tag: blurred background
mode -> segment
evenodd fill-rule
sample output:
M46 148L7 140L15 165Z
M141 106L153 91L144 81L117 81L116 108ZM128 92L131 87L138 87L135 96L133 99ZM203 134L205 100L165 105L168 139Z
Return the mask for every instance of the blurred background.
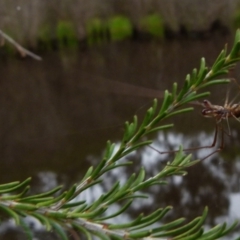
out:
M95 165L100 161L107 139L119 143L123 133L123 124L137 114L140 119L151 105L153 98L158 98L160 103L164 89L171 89L172 83L177 82L181 87L187 74L199 66L201 57L205 57L210 67L227 42L231 47L236 29L240 26L240 1L218 0L184 0L180 2L176 0L101 0L80 0L44 1L9 0L0 2L0 29L6 33L23 46L40 55L44 60L36 61L28 57L24 58L6 41L0 49L0 154L1 158L0 183L26 179L29 175L33 177L31 193L43 192L61 184L67 188L81 179L89 166ZM169 183L166 187L148 189L150 200L133 205L131 212L118 221L125 221L140 212L149 212L171 204L174 208L165 220L172 220L183 216L189 221L201 214L205 206L210 206L207 227L225 221L229 223L240 218L239 204L240 200L239 122L231 119L230 124L232 137L226 137L224 150L194 167L190 168L185 178L175 177L168 179ZM201 107L197 107L194 111L173 119L174 129L156 135L153 145L160 150L176 149L180 143L186 147L211 145L214 133L214 121L201 117ZM80 197L84 199L96 199L95 194L103 192L105 188L118 179L124 180L142 165L146 167L149 177L161 170L169 159L174 158L171 154L161 155L146 147L128 157L136 163L130 168L117 171L107 175L102 185ZM235 86L217 86L209 89L212 93L208 100L216 104L223 105L228 91L231 100L238 94L232 90ZM3 221L0 228L0 239L25 239L24 232L15 228L11 221ZM37 225L33 225L38 239L57 239L53 233L45 233L39 230ZM193 151L194 158L202 158L213 150ZM239 80L240 69L238 65L230 75ZM235 236L240 236L240 229L236 229Z

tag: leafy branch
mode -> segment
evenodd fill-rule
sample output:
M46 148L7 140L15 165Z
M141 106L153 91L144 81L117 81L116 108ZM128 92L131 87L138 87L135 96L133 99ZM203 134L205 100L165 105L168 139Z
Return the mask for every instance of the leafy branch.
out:
M75 232L75 235L82 234L89 240L94 236L103 239L183 239L187 240L194 239L216 239L226 235L237 225L236 221L228 228L225 223L216 226L206 232L202 227L207 216L208 208L204 210L202 216L196 218L190 222L184 224L185 219L181 218L168 223L156 226L156 222L161 221L171 208L170 206L158 209L149 215L140 214L137 218L129 222L115 225L111 220L127 211L131 204L138 199L148 197L140 193L142 190L154 185L166 184L165 178L175 175L185 175L188 167L198 163L198 160L191 161L191 155L185 155L181 147L173 160L154 176L149 178L145 177L145 170L143 166L138 173L133 173L126 182L122 184L118 181L97 199L91 203L76 200L83 192L102 182L105 173L117 168L129 166L133 162L122 162L121 159L141 147L149 145L152 141L143 139L151 133L161 131L173 127L173 124L159 125L162 121L175 115L181 114L194 110L184 106L188 103L197 100L210 94L209 92L198 93L198 91L213 85L228 83L231 79L223 77L240 60L238 56L240 48L240 29L236 33L234 44L228 55L226 46L221 52L211 68L207 67L204 58L201 59L199 70L195 69L187 75L183 87L179 90L177 83L173 84L172 92L166 90L162 104L158 108L158 101L154 99L152 107L148 109L142 122L139 125L137 116L134 116L133 121L125 123L125 131L119 146L108 141L105 152L102 159L97 166L89 168L82 180L71 187L68 191L62 192L61 186L55 188L48 192L36 195L27 195L31 178L21 182L14 182L0 185L0 210L6 213L9 217L14 219L16 224L28 229L29 238L32 238L32 232L22 219L27 216L31 216L39 221L48 231L55 230L62 239L68 239L67 232ZM121 209L109 214L108 208L116 203L121 203Z

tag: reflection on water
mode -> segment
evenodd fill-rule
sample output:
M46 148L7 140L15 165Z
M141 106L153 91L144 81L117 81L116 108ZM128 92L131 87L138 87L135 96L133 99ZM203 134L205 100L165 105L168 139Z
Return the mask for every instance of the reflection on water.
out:
M216 39L191 42L187 41L163 43L136 43L130 42L116 43L79 52L70 52L50 53L43 57L44 61L40 63L27 59L23 61L10 59L3 61L0 66L1 77L0 100L1 171L0 178L1 183L16 180L22 180L30 176L34 176L33 187L33 192L40 192L49 187L49 181L54 185L63 184L67 186L79 180L91 164L96 165L100 160L106 140L119 141L123 132L123 122L132 118L133 114L137 113L140 117L149 105L149 96L161 97L163 89L170 88L173 82L177 81L181 85L187 73L199 65L199 59L204 55L210 64L216 57L228 39ZM240 164L239 163L239 123L232 121L231 128L234 134L232 138L226 138L224 150L194 167L189 168L188 175L183 178L179 177L168 178L169 185L150 188L147 192L150 196L149 200L134 204L132 210L132 217L141 212L148 213L158 207L173 205L174 210L168 214L167 220L185 216L189 220L202 213L204 206L209 206L208 225L224 220L230 222L236 218L240 218L238 209ZM213 137L214 123L201 117L201 109L197 108L194 112L176 117L173 121L175 125L173 131L169 131L159 134L152 145L161 151L178 148L179 144L183 143L184 147L211 145ZM118 180L125 181L132 172L138 171L141 165L145 166L149 177L162 169L168 160L173 158L172 154L161 155L149 148L145 148L127 157L137 165L105 174L103 185L79 197L91 201L95 193L100 194L110 188L112 184ZM225 87L216 88L210 100L224 102L225 92ZM202 158L211 152L211 148L192 152L195 158ZM146 97L141 87L155 89L146 91ZM124 83L133 84L138 87L133 87ZM108 80L114 80L119 81L114 83ZM130 219L127 214L124 219ZM120 206L114 206L115 210Z
M124 214L122 218L118 217L112 221L119 223L123 223L135 216L143 212L147 214L160 207L173 206L173 210L168 213L164 221L170 221L183 216L190 220L194 218L198 215L201 215L205 206L209 206L209 214L206 223L209 227L225 221L232 223L236 218L240 218L239 205L238 201L240 197L239 186L240 164L238 155L235 159L224 159L220 154L215 154L210 157L199 164L188 169L188 174L184 177L176 176L167 178L168 185L155 186L144 191L150 197L147 199L142 199L133 202L130 212L131 216ZM146 147L145 149L135 152L120 161L131 161L136 162L137 166L135 166L131 169L127 168L118 168L104 175L102 185L95 186L91 189L86 191L75 200L85 200L90 203L99 198L102 192L107 192L118 180L122 185L127 181L132 173L139 171L139 166L143 166L146 170L146 178L149 178L158 173L170 161L174 158L173 154L160 154L150 148ZM174 131L167 134L160 133L153 142L153 146L159 149L169 147L173 149L183 142L186 148L192 147L192 143L187 137L182 134L176 134ZM201 132L194 136L195 142L199 146L212 142L212 134L208 134ZM193 159L201 159L213 151L213 149L202 149L193 151ZM115 203L106 214L112 214L121 208ZM235 146L227 144L226 148L236 147ZM236 146L239 144L236 137Z

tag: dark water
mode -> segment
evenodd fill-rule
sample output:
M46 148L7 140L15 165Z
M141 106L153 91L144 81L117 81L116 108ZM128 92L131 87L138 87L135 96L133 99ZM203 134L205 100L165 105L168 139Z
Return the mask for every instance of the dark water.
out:
M119 142L123 132L123 123L127 120L131 120L135 113L141 117L145 110L150 106L153 97L161 97L164 90L171 87L173 82L183 83L186 74L199 65L200 58L204 56L210 66L226 42L231 42L231 38L216 37L212 39L201 41L175 41L163 43L131 42L115 43L103 46L97 46L87 50L54 52L43 55L43 62L37 62L30 59L2 59L0 67L1 76L0 101L0 144L1 166L0 182L4 183L16 180L23 180L29 176L33 177L33 193L49 189L59 184L69 185L80 180L89 166L98 162L108 139ZM143 211L148 212L159 207L171 205L175 208L166 219L175 219L183 216L190 220L202 213L204 206L209 206L209 214L207 224L210 225L225 221L230 222L240 217L240 195L239 128L239 122L231 121L231 129L234 136L225 140L225 150L188 170L188 176L168 178L169 183L166 187L154 188L149 189L150 200L139 205L135 204L132 209L133 215ZM175 125L174 129L157 135L153 145L160 150L175 148L182 142L186 147L211 144L213 138L214 122L201 116L201 108L197 108L194 112L172 119ZM124 180L141 165L145 166L149 176L157 173L172 156L160 155L150 149L144 149L139 152L130 156L137 164L133 167L112 172L105 177L106 183L113 183L118 179ZM226 95L226 86L212 88L213 93L209 100L222 104ZM192 153L196 158L205 156L210 151L204 150ZM95 195L90 192L80 198L92 199ZM100 186L93 191L99 193L103 190ZM234 74L238 76L238 68Z

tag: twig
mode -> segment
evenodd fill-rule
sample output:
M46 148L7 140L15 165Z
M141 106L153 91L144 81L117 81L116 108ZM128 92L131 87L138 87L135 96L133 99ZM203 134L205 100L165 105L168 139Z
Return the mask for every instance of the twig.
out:
M31 57L36 60L41 61L42 59L41 57L31 52L23 47L14 40L9 36L6 34L1 30L0 31L0 35L1 37L9 42L14 45L19 52L20 52L21 56L25 57L27 55Z

